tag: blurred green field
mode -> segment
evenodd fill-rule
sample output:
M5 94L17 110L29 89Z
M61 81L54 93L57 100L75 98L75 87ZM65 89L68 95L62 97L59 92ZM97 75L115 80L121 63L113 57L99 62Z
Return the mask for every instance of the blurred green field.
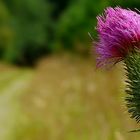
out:
M0 140L139 140L140 136L140 133L128 133L128 131L139 127L133 120L129 119L124 103L124 76L121 64L110 70L99 70L95 68L93 59L89 58L85 58L68 55L55 55L44 59L39 62L35 70L14 68L3 64L0 65L0 88L1 92L0 97Z

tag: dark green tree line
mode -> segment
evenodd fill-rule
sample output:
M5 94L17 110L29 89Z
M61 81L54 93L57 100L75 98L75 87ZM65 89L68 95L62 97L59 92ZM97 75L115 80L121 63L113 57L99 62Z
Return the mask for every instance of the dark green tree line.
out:
M114 6L119 5L125 8L134 8L134 7L139 9L140 5L139 0L129 0L127 1L121 0L69 0L65 1L61 0L0 0L0 58L7 61L18 64L23 65L32 65L39 58L43 55L49 53L60 50L69 50L78 52L87 52L91 46L90 44L91 42L89 38L88 33L89 32L96 38L96 33L94 29L96 22L96 16L100 13L102 13L104 8L108 6Z

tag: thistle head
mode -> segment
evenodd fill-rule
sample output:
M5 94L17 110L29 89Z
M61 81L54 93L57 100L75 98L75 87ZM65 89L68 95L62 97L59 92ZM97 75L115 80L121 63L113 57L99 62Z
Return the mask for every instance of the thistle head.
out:
M98 34L98 40L95 44L97 56L97 67L103 66L106 65L114 64L122 60L124 60L124 62L126 73L127 80L126 81L127 84L126 89L127 97L125 98L126 104L126 105L131 116L131 118L133 118L138 122L140 122L140 16L138 13L128 9L123 9L119 7L112 8L110 7L105 10L105 11L103 15L97 17L98 22L96 27ZM135 132L135 129L134 131L131 132Z
M140 49L140 15L137 13L131 10L127 9L123 9L119 7L115 7L115 8L108 7L105 11L104 14L97 17L97 27L96 27L98 34L98 41L94 44L96 48L97 58L97 67L103 66L106 65L114 64L126 58L126 57L129 53L134 51L136 49Z

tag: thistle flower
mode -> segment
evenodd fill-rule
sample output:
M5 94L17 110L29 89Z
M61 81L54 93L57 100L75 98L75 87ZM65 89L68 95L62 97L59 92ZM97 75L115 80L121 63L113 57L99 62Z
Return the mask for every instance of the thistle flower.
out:
M98 22L96 27L98 34L98 40L95 44L97 56L97 67L100 67L106 65L112 65L117 63L118 62L123 60L125 68L127 78L126 82L127 84L126 89L127 97L125 98L126 104L126 105L131 116L131 118L133 118L138 122L140 122L140 16L137 12L127 9L123 9L119 7L112 8L110 7L105 10L105 14L101 16L101 15L97 17Z
M105 14L102 16L98 16L97 18L98 22L97 26L97 30L99 34L99 41L95 43L96 47L97 57L97 67L99 67L105 65L114 64L124 59L129 53L130 52L134 50L134 48L140 48L140 15L133 11L124 9L117 7L113 9L113 8L110 7L105 10Z

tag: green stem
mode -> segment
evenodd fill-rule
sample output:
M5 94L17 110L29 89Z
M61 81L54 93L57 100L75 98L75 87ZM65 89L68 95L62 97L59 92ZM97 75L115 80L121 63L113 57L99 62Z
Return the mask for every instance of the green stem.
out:
M133 118L138 122L140 122L140 53L138 52L134 52L130 54L129 54L124 61L125 65L126 74L127 78L126 83L127 83L126 90L127 96L125 100L126 102L127 108L128 106L128 111L131 115L131 118Z

